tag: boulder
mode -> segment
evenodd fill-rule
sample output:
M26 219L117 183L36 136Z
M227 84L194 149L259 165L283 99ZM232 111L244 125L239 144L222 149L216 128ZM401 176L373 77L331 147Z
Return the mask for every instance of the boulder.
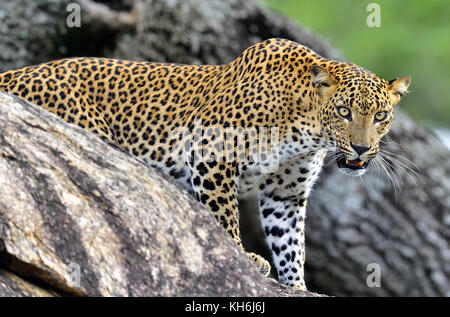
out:
M339 174L333 161L328 163L308 202L306 228L307 259L305 275L309 289L331 295L430 296L449 296L450 274L449 260L450 222L450 153L432 132L418 125L397 109L396 119L390 135L392 142L385 144L390 156L400 161L390 173L395 175L389 177L382 167L360 178L354 179ZM272 37L288 38L308 46L325 57L340 60L346 58L326 40L302 26L266 8L257 1L246 0L45 0L0 1L0 71L69 56L104 56L128 59L185 63L227 63L237 57L247 47L259 41ZM263 238L254 201L241 202L241 221L244 243L247 248L270 257ZM73 2L80 3L82 28L69 28L65 22L68 15L67 6ZM368 287L367 280L371 272L367 267L375 263L381 270L381 287ZM408 96L401 103L408 107ZM392 158L386 164L394 164Z
M7 94L0 94L0 296L34 295L39 296L61 295L84 296L316 296L312 293L295 291L263 276L247 256L232 240L210 212L179 186L138 159L104 142L95 135L67 123L39 107Z

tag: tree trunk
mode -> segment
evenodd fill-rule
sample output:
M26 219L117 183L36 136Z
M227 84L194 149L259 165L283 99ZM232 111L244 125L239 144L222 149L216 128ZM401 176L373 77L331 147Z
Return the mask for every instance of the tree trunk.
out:
M449 285L450 273L449 261L450 187L450 154L431 132L419 126L397 110L397 116L390 136L402 146L389 145L388 150L413 162L399 159L411 169L415 165L420 177L409 178L402 169L409 169L400 164L397 169L403 180L402 188L395 190L389 184L389 179L381 169L379 177L367 174L360 180L339 174L333 162L326 167L308 203L306 235L307 241L307 264L305 276L310 289L334 295L450 295ZM0 18L0 69L23 66L59 57L87 55L116 57L129 59L189 63L226 63L237 57L245 48L256 42L272 37L283 37L305 44L325 57L342 60L340 52L317 35L250 0L149 0L81 1L82 13L82 27L69 29L65 24L67 13L64 8L73 0L37 0L31 5L27 0L16 0L28 3L24 6L6 1L0 3ZM260 253L267 252L262 236L258 233L259 223L256 210L250 201L241 206L251 206L242 213L243 238L247 247ZM370 263L378 264L381 270L381 287L367 287L367 279L371 272L366 269ZM117 27L117 21L126 21L122 27ZM110 19L115 14L123 18ZM407 107L407 96L402 103Z

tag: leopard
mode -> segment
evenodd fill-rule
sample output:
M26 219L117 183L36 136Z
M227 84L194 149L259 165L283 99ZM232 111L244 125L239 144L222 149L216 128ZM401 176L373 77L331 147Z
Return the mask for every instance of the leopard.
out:
M239 229L239 200L253 197L258 200L259 217L272 258L271 262L280 283L299 290L306 290L304 274L305 254L305 220L308 197L321 172L327 153L333 153L338 169L349 176L361 176L380 151L380 141L390 130L394 117L394 108L408 90L411 80L409 76L388 81L356 64L325 58L306 46L287 39L273 38L252 45L226 65L191 65L86 57L72 57L7 71L0 74L0 90L20 97L46 109L67 122L85 129L134 156L178 183L211 212L234 241L266 276L272 270L269 261L258 254L244 250Z

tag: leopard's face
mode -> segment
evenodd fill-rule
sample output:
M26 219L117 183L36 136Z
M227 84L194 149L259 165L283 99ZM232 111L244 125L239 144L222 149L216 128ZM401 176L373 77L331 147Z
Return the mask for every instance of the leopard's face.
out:
M372 159L376 157L379 151L380 140L387 134L393 123L394 117L394 106L399 102L402 95L406 92L411 80L410 77L405 77L388 82L374 74L352 65L346 69L342 69L330 76L331 80L325 85L326 93L322 92L320 115L321 124L324 129L325 135L336 145L336 161L340 171L348 175L359 176L365 173ZM318 89L325 89L316 87Z
M346 174L358 176L364 174L372 159L375 158L379 151L379 144L382 137L387 134L392 125L394 117L393 105L388 102L382 102L379 106L369 105L371 101L363 103L351 98L340 98L337 100L330 101L328 113L332 115L329 122L329 128L334 139L338 153L336 160L340 170Z

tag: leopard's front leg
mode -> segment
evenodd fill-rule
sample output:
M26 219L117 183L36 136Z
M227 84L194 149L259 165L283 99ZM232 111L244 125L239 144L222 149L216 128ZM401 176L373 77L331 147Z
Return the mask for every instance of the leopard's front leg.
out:
M259 205L261 222L266 235L266 241L271 249L274 263L277 270L279 281L281 283L302 290L306 290L304 278L305 246L305 237L304 233L306 197L302 196L284 196L276 192L265 194L260 200Z
M244 250L240 235L238 217L238 211L236 175L236 165L232 163L220 162L211 161L213 162L199 162L191 166L191 181L193 190L197 199L211 210L216 218L231 236L236 243ZM263 274L267 275L270 271L270 266L269 262L259 255L251 252L247 252L248 257L252 259Z
M321 169L326 151L323 150L304 155L282 165L277 172L270 174L265 181L259 202L260 217L266 236L266 241L272 252L274 263L281 283L291 286L301 290L306 290L304 279L305 245L305 213L307 198L314 183L318 176Z

